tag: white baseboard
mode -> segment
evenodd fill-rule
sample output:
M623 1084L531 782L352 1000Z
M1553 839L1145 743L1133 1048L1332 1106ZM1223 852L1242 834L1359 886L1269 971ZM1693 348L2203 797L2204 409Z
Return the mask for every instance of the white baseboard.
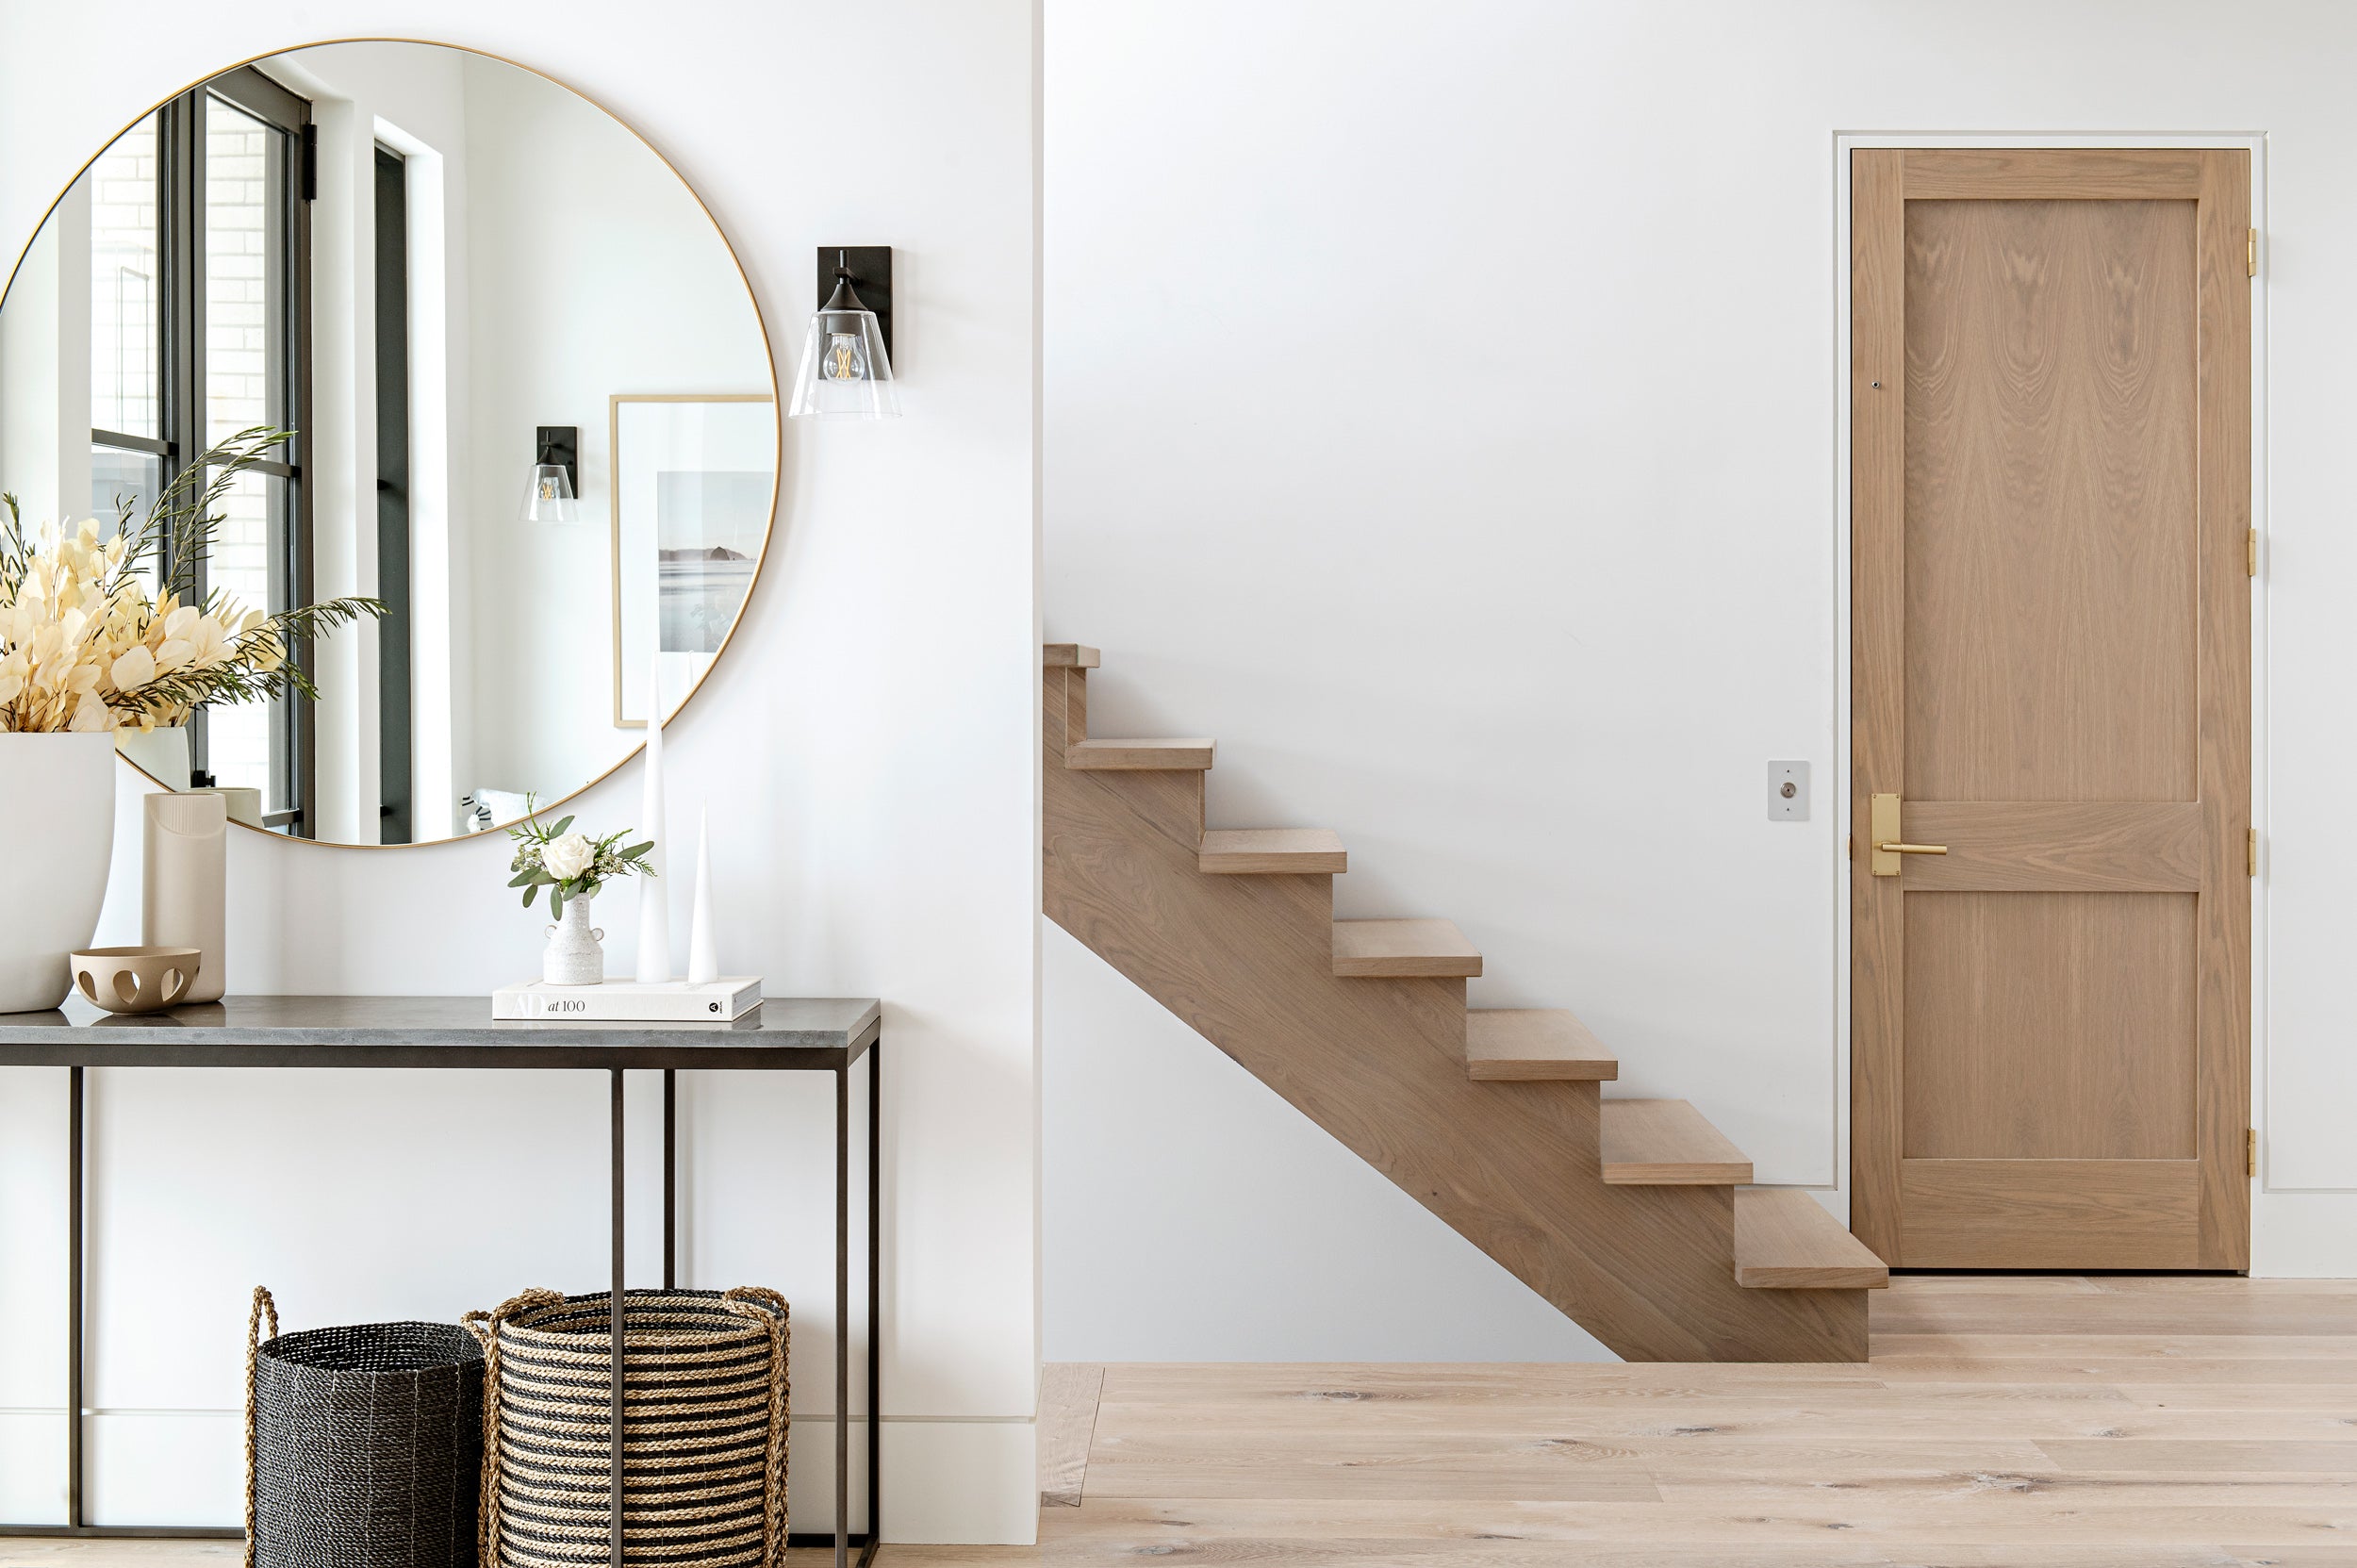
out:
M91 1418L85 1428L84 1518L92 1524L234 1527L242 1523L243 1444L241 1417L226 1412L116 1412ZM62 1522L67 1509L62 1410L0 1411L0 1516L11 1523Z
M2253 1194L2250 1274L2254 1278L2357 1278L2357 1192L2260 1192Z
M1033 1421L968 1420L964 1421L886 1420L882 1434L884 1538L887 1543L977 1544L1029 1544L1035 1543L1039 1512L1036 1430Z

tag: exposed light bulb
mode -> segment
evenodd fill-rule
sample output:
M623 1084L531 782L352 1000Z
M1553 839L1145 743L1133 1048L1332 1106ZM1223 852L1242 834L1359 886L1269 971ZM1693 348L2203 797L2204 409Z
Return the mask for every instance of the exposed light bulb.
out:
M868 371L858 335L847 332L829 332L828 345L822 364L823 372L827 379L838 381L859 381L868 379Z

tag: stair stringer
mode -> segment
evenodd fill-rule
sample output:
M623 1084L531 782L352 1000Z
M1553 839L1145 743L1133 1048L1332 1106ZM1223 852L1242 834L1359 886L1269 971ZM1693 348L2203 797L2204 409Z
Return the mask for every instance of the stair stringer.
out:
M1731 1187L1607 1187L1598 1159L1596 1084L1583 1081L1473 1081L1463 1066L1463 981L1345 979L1331 975L1331 876L1209 877L1198 870L1203 784L1199 770L1092 774L1062 766L1067 716L1080 734L1081 670L1047 670L1045 905L1049 917L1622 1357L1637 1361L1864 1361L1867 1313L1859 1291L1745 1291L1734 1279Z

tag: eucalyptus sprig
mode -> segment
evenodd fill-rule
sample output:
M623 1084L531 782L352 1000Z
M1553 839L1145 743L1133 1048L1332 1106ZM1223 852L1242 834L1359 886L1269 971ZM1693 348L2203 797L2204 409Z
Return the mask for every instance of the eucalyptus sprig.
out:
M569 815L552 825L538 821L532 795L526 794L527 818L506 830L519 846L511 863L509 887L523 889L522 904L529 909L541 887L551 887L551 917L561 919L567 900L593 897L606 882L632 875L655 876L646 858L654 846L651 840L625 849L621 845L632 830L624 830L595 839L570 830L575 817Z

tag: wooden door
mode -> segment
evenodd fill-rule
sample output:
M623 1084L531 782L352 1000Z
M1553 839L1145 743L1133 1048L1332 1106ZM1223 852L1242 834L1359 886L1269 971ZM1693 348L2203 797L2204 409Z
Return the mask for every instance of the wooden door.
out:
M2248 1260L2250 680L2250 210L2247 152L2184 150L1861 150L1853 154L1853 1230L1891 1264L1924 1267L2241 1269ZM1946 853L1877 853L1875 841L1945 847ZM1898 796L1878 841L1872 797Z

